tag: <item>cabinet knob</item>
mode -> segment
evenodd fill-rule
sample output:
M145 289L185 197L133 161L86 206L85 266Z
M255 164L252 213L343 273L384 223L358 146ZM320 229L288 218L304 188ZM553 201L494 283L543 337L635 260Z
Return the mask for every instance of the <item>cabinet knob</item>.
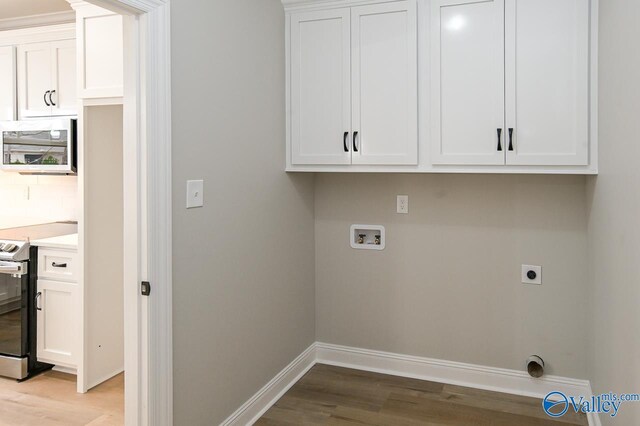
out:
M514 150L513 143L513 134L514 130L513 128L509 128L508 130L509 136L509 145L508 149L509 151L513 151Z
M44 95L44 102L46 105L47 106L51 106L49 102L47 100L47 95L50 94L50 91L46 91Z
M358 131L355 131L353 137L353 148L354 152L358 152L357 141Z
M343 144L344 152L349 152L349 149L347 141L349 133L350 132L344 132L343 140Z
M497 151L502 151L501 137L502 133L502 129L500 128L497 129L498 142Z
M55 106L57 105L53 102L52 98L53 94L57 91L55 90L51 90L53 91L50 91L49 97L49 101L51 105L51 106Z

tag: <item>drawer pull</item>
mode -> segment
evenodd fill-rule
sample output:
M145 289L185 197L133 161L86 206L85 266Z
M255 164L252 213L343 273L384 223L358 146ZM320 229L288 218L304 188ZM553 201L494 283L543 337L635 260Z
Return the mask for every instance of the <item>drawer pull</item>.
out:
M52 262L52 267L61 268L65 268L67 267L67 263L60 263Z
M35 301L36 309L39 311L43 310L42 309L40 305L39 307L39 300L42 295L41 291L36 294Z

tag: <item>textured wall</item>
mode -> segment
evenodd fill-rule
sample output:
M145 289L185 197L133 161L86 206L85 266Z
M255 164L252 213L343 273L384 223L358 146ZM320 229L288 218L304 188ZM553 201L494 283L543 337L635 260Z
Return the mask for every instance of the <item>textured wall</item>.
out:
M568 176L460 175L333 175L316 176L316 245L317 339L324 342L514 369L523 369L526 356L538 353L546 360L548 373L578 378L587 378L587 341L588 295L585 178ZM349 226L353 223L382 224L387 228L387 248L381 252L350 249L348 240ZM543 265L543 286L532 286L521 284L521 264ZM409 194L410 214L401 215L395 213L397 194Z
M216 425L234 411L314 341L314 245L313 176L284 174L285 119L284 14L280 0L179 0L172 3L173 188L174 294L174 401L176 425ZM205 179L205 208L185 210L185 180Z
M588 191L590 209L589 220L589 252L593 290L593 303L589 312L593 356L589 371L595 392L634 393L640 392L640 286L638 276L638 262L640 258L640 168L637 163L640 158L640 80L638 76L640 53L636 46L640 35L640 27L636 24L640 18L640 2L629 0L608 0L600 2L599 113L600 168L598 177L589 178ZM640 402L624 404L616 420L601 414L602 424L631 425L640 424Z

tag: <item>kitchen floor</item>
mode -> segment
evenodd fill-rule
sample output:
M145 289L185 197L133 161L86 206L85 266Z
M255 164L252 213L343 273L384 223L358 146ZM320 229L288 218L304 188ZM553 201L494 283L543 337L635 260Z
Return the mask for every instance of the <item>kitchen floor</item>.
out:
M74 426L89 425L94 426L117 425L124 425L124 374L119 375L100 385L85 394L77 394L76 389L76 376L53 371L49 371L22 383L0 377L0 426L13 426L17 425L26 426Z
M276 403L256 424L261 426L276 425L366 425L385 426L444 425L505 426L588 425L586 416L568 412L559 421L549 417L542 411L541 400L432 382L317 364Z

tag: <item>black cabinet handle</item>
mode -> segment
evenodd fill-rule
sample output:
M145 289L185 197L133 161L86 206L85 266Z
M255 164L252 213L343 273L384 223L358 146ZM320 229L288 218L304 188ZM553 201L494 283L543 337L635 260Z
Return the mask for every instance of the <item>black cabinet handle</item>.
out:
M49 100L51 104L51 106L55 106L57 105L53 102L52 98L53 94L57 91L56 90L52 90L51 92L50 90Z
M60 263L52 262L52 267L61 268L65 268L67 267L67 263Z
M42 295L42 293L40 292L38 292L35 297L35 305L37 310L40 311L42 310L38 303L40 298Z
M44 95L44 102L46 105L47 106L51 106L49 102L47 100L47 95L50 94L50 91L46 91Z
M498 128L497 131L498 138L498 142L497 151L502 151L501 137L502 133L502 129L500 128Z
M509 128L508 130L509 136L509 145L508 149L509 151L513 151L514 150L513 145L513 134L514 130L513 128Z
M354 152L358 152L357 142L357 138L358 132L356 131L353 136L353 148Z
M344 152L349 152L349 148L347 142L348 137L349 133L350 132L344 132L343 141Z

